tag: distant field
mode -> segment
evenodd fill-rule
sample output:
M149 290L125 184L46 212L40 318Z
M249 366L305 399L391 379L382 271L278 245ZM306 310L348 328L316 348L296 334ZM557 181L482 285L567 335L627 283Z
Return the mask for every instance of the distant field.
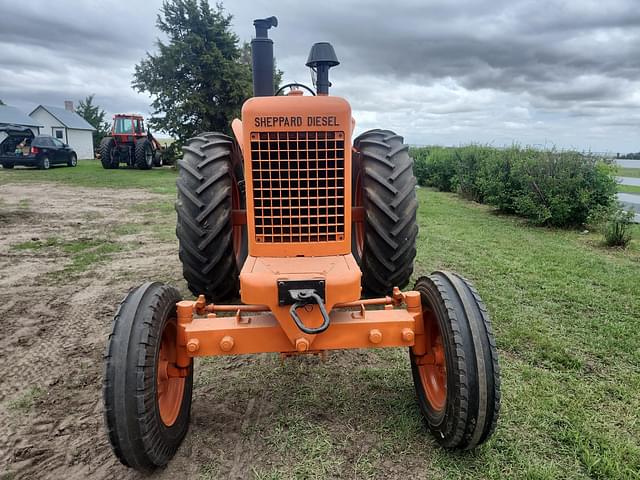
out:
M640 178L640 168L636 168L618 167L617 172L617 176L622 176Z
M625 185L619 184L618 187L618 191L624 193L640 194L640 186Z
M175 141L175 139L171 138L160 138L156 137L156 138L160 144L166 147L167 147L174 143Z

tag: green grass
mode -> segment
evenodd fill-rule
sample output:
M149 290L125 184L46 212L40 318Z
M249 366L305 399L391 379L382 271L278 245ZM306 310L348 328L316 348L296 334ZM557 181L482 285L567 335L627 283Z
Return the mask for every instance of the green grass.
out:
M52 237L45 240L32 240L12 245L11 248L13 250L40 250L48 247L59 246L61 242L58 238Z
M639 168L618 167L617 170L617 174L618 176L622 176L640 178L640 168Z
M76 273L82 272L88 270L92 265L109 260L111 254L125 250L128 245L107 239L89 239L83 238L66 241L62 239L53 237L42 240L32 240L10 246L12 250L22 251L31 250L37 251L54 248L70 257L70 262L68 262L63 270L52 273L54 276L63 274Z
M475 452L452 453L441 450L424 430L415 403L407 353L401 350L331 353L325 365L314 359L291 359L281 363L277 357L265 355L241 361L221 358L205 359L195 391L204 391L193 408L215 415L205 405L230 404L235 412L246 412L252 399L257 402L241 438L253 447L254 477L262 479L299 478L375 478L389 476L396 478L428 478L635 479L640 471L640 348L640 327L637 313L640 309L640 229L634 228L634 241L627 251L603 248L598 234L530 227L517 217L496 215L490 208L460 200L457 196L420 189L420 230L416 277L442 268L459 271L475 283L491 312L500 352L503 400L500 422L493 438ZM197 438L211 451L221 451L225 443L213 438L213 430ZM219 470L224 458L213 460L203 467L203 476Z
M0 185L8 183L25 182L57 182L86 187L123 188L142 188L157 193L175 195L175 180L178 172L172 168L156 168L149 170L142 170L123 168L112 170L104 170L98 160L80 160L76 168L62 167L53 167L48 170L26 169L18 168L10 169L0 169Z
M101 240L92 245L72 253L72 259L70 264L65 267L64 273L77 273L86 271L95 264L107 262L112 254L125 250L128 246L124 244L107 240Z
M25 413L31 410L34 405L43 398L46 394L44 390L38 386L33 386L22 392L7 403L8 409L14 411L14 412Z
M640 186L627 185L619 184L618 187L618 191L620 192L636 194L640 194Z

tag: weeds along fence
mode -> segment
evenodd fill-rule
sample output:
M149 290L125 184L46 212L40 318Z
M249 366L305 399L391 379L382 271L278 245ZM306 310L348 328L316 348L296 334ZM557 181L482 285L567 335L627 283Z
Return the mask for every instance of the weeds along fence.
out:
M560 227L570 227L585 224L593 210L614 205L616 200L616 183L613 164L593 155L572 151L549 149L544 150L517 146L504 149L481 145L469 145L460 147L423 147L411 149L416 177L421 185L433 187L446 192L455 192L467 199L497 207L502 212L516 214L531 220L534 224Z

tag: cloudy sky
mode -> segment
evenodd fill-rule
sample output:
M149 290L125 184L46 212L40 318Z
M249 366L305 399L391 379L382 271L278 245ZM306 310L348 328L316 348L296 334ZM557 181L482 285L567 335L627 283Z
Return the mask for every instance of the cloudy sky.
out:
M304 63L310 47L314 41L331 41L342 64L332 71L333 93L350 99L359 130L377 127L391 128L404 135L408 143L457 145L470 142L541 145L619 152L640 151L640 10L637 0L490 0L398 0L301 2L297 0L226 0L225 7L234 17L234 28L242 40L251 40L253 18L276 15L281 23L272 33L279 67L285 71L285 80L311 83ZM135 2L122 0L76 1L0 0L0 100L29 112L39 103L62 106L65 99L77 100L95 92L97 102L110 113L135 111L150 114L149 98L133 91L130 86L134 65L149 51L154 51L158 33L154 22L162 1Z

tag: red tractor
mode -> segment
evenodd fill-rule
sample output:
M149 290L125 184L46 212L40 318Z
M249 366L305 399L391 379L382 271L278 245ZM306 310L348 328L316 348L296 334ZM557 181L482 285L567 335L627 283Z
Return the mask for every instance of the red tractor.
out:
M114 118L111 135L103 138L99 147L99 152L102 165L104 169L116 169L123 163L130 167L136 167L140 169L150 169L154 166L163 166L163 147L153 136L149 130L145 131L144 120L141 115L123 114L116 114Z

